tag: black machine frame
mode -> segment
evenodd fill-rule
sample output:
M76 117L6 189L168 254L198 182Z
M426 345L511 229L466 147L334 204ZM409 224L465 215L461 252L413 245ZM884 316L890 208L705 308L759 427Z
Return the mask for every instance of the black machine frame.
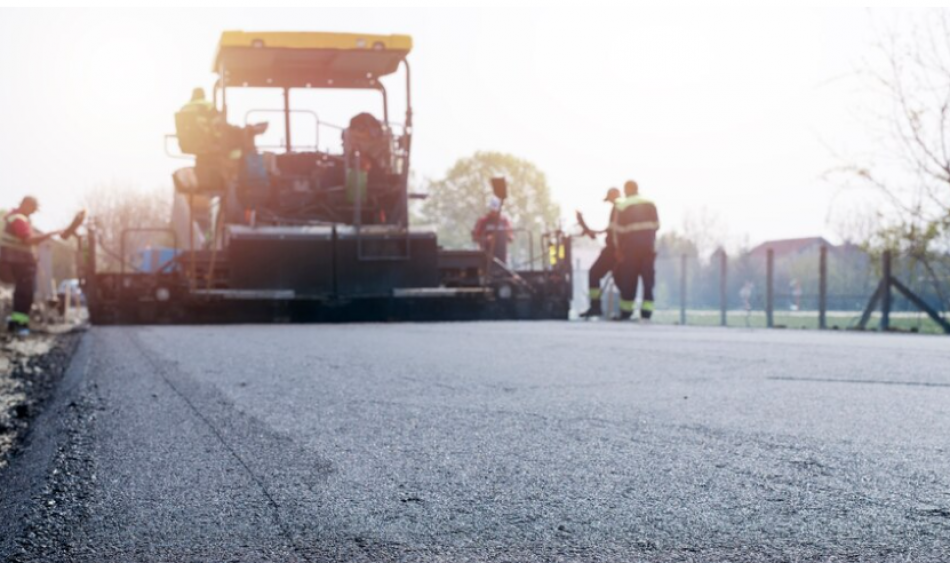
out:
M375 90L381 93L382 98L383 120L389 126L389 101L388 92L385 86L379 79L373 78L365 85L356 85L348 83L332 83L315 86L311 84L302 86L260 86L282 90L283 104L282 110L271 111L283 111L286 143L286 152L293 152L293 147L291 132L291 113L303 110L293 110L290 106L290 91L294 89L352 89ZM409 167L409 161L408 157L411 153L411 141L413 122L411 75L411 68L408 60L404 58L401 62L405 75L406 107L404 125L405 150L407 154L406 165L404 169L407 174ZM227 82L227 66L223 61L218 68L219 79L214 83L213 96L213 103L226 119L228 115L227 88L246 87L245 85L232 85Z

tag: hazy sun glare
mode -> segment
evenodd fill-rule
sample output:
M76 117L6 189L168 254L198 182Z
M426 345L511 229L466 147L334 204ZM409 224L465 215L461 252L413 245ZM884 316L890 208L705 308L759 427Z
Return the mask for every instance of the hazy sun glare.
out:
M479 150L501 150L528 158L546 172L567 221L576 207L600 219L603 190L632 176L658 202L665 227L676 228L689 209L710 208L720 215L734 237L748 232L752 239L833 234L825 219L836 190L819 177L836 162L831 150L863 150L865 135L854 112L862 97L848 76L872 48L875 21L896 16L852 10L824 11L696 11L376 10L308 10L168 11L6 11L0 22L0 119L6 132L0 140L5 169L0 205L10 205L25 191L38 194L46 205L39 224L50 227L70 214L84 189L107 181L144 187L170 184L169 174L183 163L165 156L162 136L173 131L173 114L195 86L211 87L210 66L219 32L228 29L357 31L414 35L412 62L416 128L414 170L418 179L439 177L457 158Z

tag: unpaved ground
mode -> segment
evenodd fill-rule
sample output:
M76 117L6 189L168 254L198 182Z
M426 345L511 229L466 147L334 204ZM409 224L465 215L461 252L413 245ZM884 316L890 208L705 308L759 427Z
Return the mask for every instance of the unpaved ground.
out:
M47 400L65 369L78 340L78 335L72 326L53 327L49 333L36 334L24 339L15 339L5 335L0 336L0 471L4 468L26 433L30 423Z

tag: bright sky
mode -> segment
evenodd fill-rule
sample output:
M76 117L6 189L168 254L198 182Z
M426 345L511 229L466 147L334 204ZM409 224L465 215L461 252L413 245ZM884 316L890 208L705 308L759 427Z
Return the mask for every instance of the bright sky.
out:
M607 211L601 202L605 190L633 177L658 204L664 226L680 229L684 215L705 207L722 218L732 236L760 240L835 233L826 219L837 190L820 176L839 162L832 153L864 150L866 136L858 118L863 88L852 75L870 53L878 30L901 13L859 10L706 10L674 8L667 10L447 9L353 10L324 8L221 11L4 11L0 19L0 161L0 207L14 204L25 191L38 195L45 205L37 224L51 228L71 215L83 190L107 182L143 187L170 185L170 172L188 163L165 156L162 135L173 132L173 114L196 86L212 86L211 61L220 32L227 29L345 31L412 34L415 47L411 56L415 116L414 169L417 178L438 178L459 158L480 150L503 150L531 160L544 170L567 219L577 207L599 223Z

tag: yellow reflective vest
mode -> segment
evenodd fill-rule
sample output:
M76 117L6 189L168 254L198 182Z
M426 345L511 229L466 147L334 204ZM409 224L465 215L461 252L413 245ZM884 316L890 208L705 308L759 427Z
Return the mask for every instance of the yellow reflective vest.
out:
M612 235L616 244L622 248L634 246L640 247L647 246L652 248L655 242L655 235L660 226L656 205L650 200L638 195L618 199L615 203L614 221L612 225Z

